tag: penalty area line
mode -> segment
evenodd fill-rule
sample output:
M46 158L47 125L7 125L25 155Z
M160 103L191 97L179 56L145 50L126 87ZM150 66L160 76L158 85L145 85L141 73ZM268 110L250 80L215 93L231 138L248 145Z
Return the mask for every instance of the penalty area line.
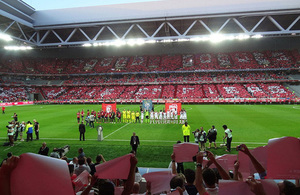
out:
M128 123L124 125L111 133L104 137L104 139L105 139L111 135L115 133L125 127L129 125L131 123Z

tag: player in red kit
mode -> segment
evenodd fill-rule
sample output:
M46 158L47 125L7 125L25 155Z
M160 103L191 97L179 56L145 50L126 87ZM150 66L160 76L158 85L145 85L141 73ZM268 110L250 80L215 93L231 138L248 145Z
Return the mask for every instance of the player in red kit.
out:
M117 122L120 123L121 121L121 113L118 109L117 111Z
M80 111L78 111L77 114L77 121L79 125L80 122Z
M105 123L108 121L109 113L107 112L105 112L105 120L104 118Z
M88 109L87 111L87 116L91 115L90 114L90 111Z
M101 118L101 114L100 109L97 113L97 123L99 123Z
M83 109L82 108L81 114L82 122L84 119L84 114L85 114Z
M103 123L105 120L105 113L102 109L101 112L101 117Z

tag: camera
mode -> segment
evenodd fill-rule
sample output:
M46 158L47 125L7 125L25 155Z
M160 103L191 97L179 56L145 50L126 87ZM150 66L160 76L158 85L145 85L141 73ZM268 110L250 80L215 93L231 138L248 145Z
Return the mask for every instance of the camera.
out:
M62 157L65 156L69 151L70 150L70 146L68 145L65 146L61 148L56 148L52 151L55 152L57 152L61 158Z

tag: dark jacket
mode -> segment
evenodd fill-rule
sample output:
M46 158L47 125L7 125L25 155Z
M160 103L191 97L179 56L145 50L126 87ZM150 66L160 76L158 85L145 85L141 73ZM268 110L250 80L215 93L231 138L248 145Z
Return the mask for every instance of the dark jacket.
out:
M84 124L80 124L79 127L79 132L81 133L85 133L85 125Z
M132 136L131 137L130 145L139 145L140 144L139 139L139 137L137 136L135 136L136 138L136 143L134 143L134 136Z

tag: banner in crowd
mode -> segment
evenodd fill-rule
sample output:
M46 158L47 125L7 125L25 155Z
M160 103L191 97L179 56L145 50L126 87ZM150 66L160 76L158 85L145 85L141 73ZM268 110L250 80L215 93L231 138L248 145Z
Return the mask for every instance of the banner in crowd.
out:
M33 104L33 101L26 101L22 102L14 102L4 103L0 103L0 106L7 106L22 105L28 105Z
M13 171L11 175L10 181L12 186L11 189L11 195L30 194L41 194L45 195L62 194L70 195L75 193L74 192L70 178L68 166L66 161L41 155L30 153L25 153L20 155L20 158L16 167Z
M116 111L116 103L112 104L110 104L102 103L102 107L103 111L110 112L114 111L115 113Z
M291 137L281 137L283 138L277 138L271 139L268 141L267 156L267 178L270 179L299 179L300 175L300 157L299 153L300 149L300 140L299 138Z
M165 108L166 112L168 110L177 110L177 114L179 115L181 110L181 103L165 103Z
M193 162L193 157L196 156L199 150L199 145L195 143L189 143L185 142L185 143L174 144L173 147L173 151L175 155L175 161L178 162Z
M96 172L95 175L100 179L127 179L130 169L131 163L130 165L130 160L132 156L132 154L128 154L111 160L100 164L95 167L96 168Z
M153 106L152 105L152 100L143 100L142 109L145 110L151 111Z
M146 179L147 183L148 181L151 182L151 193L153 194L157 194L166 191L170 191L170 182L173 176L171 172L169 171L160 171L156 172L146 173L142 176Z

